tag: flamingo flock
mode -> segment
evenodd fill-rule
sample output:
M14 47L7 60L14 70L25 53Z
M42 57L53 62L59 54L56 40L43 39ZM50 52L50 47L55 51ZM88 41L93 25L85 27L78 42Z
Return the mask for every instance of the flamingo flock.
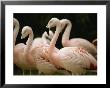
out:
M51 18L47 24L46 28L48 28L49 30L49 35L46 31L41 35L43 36L34 39L34 34L32 28L29 26L24 26L22 29L21 35L21 39L23 39L27 37L28 35L28 41L27 39L26 44L22 43L20 43L15 45L17 36L19 32L20 26L19 21L15 18L13 18L13 26L14 30L13 35L13 63L23 71L23 76L24 74L24 70L29 70L31 76L31 71L33 70L37 70L39 75L43 74L46 75L53 75L56 73L66 75L83 75L87 73L87 71L97 70L97 58L96 60L97 53L96 46L95 48L94 42L96 42L97 41L93 41L92 43L85 39L79 38L74 38L69 40L70 33L71 31L72 25L71 21L67 19L63 19L59 20L58 18ZM64 33L62 36L62 42L63 48L60 49L55 46L60 33L64 30L65 29ZM53 28L54 26L56 28L54 33L49 29Z

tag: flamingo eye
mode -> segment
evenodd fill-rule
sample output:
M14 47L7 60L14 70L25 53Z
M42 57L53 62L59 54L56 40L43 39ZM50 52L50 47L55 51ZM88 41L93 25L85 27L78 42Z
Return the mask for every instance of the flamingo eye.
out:
M49 24L53 23L52 19L49 23L51 23Z

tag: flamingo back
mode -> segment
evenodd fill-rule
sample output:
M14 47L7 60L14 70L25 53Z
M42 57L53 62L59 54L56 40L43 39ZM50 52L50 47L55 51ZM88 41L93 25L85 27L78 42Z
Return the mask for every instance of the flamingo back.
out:
M91 63L93 64L94 61L95 63L94 65L96 65L96 62L95 58L86 51L84 49L76 47L64 47L66 48L62 48L59 52L60 53L58 53L60 57L59 56L60 60L59 58L60 62L60 66L66 69L67 70L71 71L73 74L84 74L86 71L86 69L90 69Z

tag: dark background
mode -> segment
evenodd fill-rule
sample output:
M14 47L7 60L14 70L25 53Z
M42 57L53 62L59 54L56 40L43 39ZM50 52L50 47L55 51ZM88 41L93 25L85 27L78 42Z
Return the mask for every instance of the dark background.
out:
M19 21L20 25L20 30L16 41L16 45L18 43L24 42L25 43L27 39L22 39L21 41L20 37L21 39L20 35L21 37L21 31L24 26L28 26L32 27L34 33L34 37L41 37L41 36L45 30L46 32L47 30L46 26L48 22L51 18L56 17L60 19L60 20L63 19L69 19L71 21L72 25L71 33L70 38L70 39L73 38L77 38L77 37L86 39L90 41L91 43L96 37L97 39L97 14L95 13L14 13L14 18L15 18ZM60 34L60 35L56 45L56 47L60 49L61 48L62 48L61 40L62 36L62 35L64 31ZM21 73L21 70L19 69L14 65L14 74L18 74L17 75ZM54 31L56 30L51 30Z

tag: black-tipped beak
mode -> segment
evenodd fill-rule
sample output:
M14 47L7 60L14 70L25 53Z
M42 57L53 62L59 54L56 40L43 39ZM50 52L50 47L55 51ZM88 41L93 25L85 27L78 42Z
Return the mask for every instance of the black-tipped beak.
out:
M45 27L48 28L48 26Z

